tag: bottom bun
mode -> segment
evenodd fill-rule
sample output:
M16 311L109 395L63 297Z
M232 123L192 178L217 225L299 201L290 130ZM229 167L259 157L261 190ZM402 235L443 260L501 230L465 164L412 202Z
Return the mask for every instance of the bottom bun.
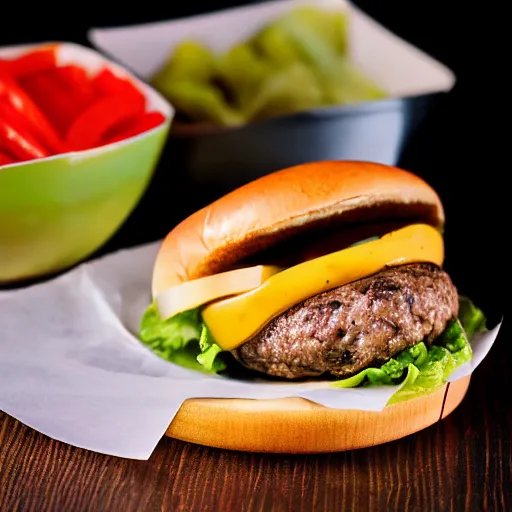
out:
M255 400L247 399L189 399L184 402L165 434L180 440L217 448L251 452L286 453L317 453L342 451L373 446L398 439L419 431L443 419L461 403L469 386L470 375L444 386L436 392L426 396L388 406L382 412L331 409L301 398Z

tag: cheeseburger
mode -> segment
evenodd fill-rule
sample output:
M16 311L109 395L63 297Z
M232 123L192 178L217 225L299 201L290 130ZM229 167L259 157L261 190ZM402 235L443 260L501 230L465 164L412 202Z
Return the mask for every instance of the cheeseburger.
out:
M449 275L443 269L444 252L443 231L445 220L442 203L435 191L418 176L397 168L373 163L327 161L297 166L268 175L239 188L190 216L167 235L155 260L152 287L153 301L142 319L141 338L154 352L171 362L204 372L285 380L319 379L332 381L334 386L349 387L404 383L401 400L427 394L439 388L455 368L471 359L470 335L485 328L484 315L467 300L461 299Z

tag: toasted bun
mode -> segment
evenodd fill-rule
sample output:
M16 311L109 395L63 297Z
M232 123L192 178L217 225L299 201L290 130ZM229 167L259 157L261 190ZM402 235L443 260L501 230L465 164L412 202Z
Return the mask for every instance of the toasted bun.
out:
M345 224L356 221L378 219L382 217L409 218L439 227L444 225L444 211L438 195L427 183L417 176L401 169L374 163L342 161L325 161L301 165L270 174L237 189L190 216L169 233L162 245L155 262L152 287L155 294L180 283L224 271L240 260L268 247L280 240L327 223Z
M443 419L455 409L463 399L469 386L470 375L444 386L434 393L386 407L382 412L329 409L301 398L261 400L235 399L192 399L185 401L166 432L168 436L206 446L243 451L281 453L315 453L340 451L373 446L401 438L421 430Z

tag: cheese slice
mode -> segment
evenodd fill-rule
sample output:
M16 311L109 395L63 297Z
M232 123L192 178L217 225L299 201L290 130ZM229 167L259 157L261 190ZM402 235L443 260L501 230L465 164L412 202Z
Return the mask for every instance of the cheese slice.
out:
M238 269L198 279L185 282L179 285L168 288L156 297L156 304L161 318L166 319L185 311L196 308L215 300L243 293L258 287L267 279L283 269L276 266L259 265L251 267Z
M395 266L417 262L431 262L441 267L444 259L444 245L442 236L434 227L422 224L414 224L387 234L377 240L358 245L311 260L289 268L270 277L258 288L231 298L214 302L202 309L202 317L217 343L225 350L232 350L254 336L272 319L293 306L314 295L371 275L378 272L387 266Z

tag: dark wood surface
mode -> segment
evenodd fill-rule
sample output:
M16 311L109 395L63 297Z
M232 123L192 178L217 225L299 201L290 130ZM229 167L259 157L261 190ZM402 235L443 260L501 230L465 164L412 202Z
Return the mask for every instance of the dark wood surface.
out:
M406 511L512 511L512 409L510 405L510 372L509 353L504 343L496 345L474 375L467 395L461 405L443 421L414 435L381 446L335 454L298 456L237 453L204 447L164 438L148 461L133 461L98 454L57 442L0 413L0 511L70 512L95 511L266 511Z
M468 394L459 408L444 421L421 432L383 446L337 454L301 456L245 454L206 448L164 438L149 461L129 461L81 450L49 439L0 412L0 511L70 512L93 511L320 511L324 510L445 511L512 511L512 422L509 330L505 324L494 349L474 375ZM427 119L407 149L400 164L424 177L438 190L445 205L447 218L445 266L462 293L471 296L490 316L493 323L508 312L509 251L506 246L509 218L508 203L509 189L504 183L508 148L497 141L494 117L498 90L486 71L482 74L475 47L482 51L485 40L492 47L492 38L485 38L480 30L485 26L485 10L474 11L478 19L461 21L456 2L422 2L362 0L358 2L393 29L453 68L460 79L448 102ZM0 44L57 39L85 42L84 32L89 26L123 24L187 14L239 2L219 2L165 3L164 8L146 1L147 12L125 5L120 13L110 15L88 3L86 12L62 22L44 2L31 14L36 24L27 24L26 3L7 3L0 18ZM168 216L168 203L188 195L187 208L193 210L197 192L177 183L173 178L165 188L157 179L137 210L102 252L163 237L183 213ZM158 200L167 197L167 189L181 192L167 202ZM159 172L168 174L164 165Z

